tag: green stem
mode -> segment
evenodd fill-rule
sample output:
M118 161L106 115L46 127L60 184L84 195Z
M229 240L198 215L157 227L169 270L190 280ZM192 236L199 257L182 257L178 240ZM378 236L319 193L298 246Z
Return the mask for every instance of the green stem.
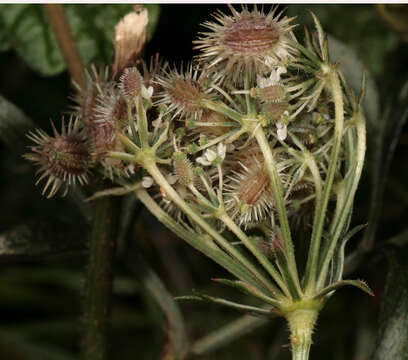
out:
M257 268L242 254L222 236L187 204L179 195L167 181L155 164L155 162L150 159L146 159L142 165L148 171L155 181L166 193L169 199L172 201L189 217L199 226L211 236L217 243L242 264L273 294L275 289L272 283L261 274Z
M265 163L271 182L274 195L275 203L279 218L282 236L284 243L285 251L285 255L287 259L288 267L288 279L293 283L293 287L297 292L297 296L300 297L302 293L299 280L293 244L286 210L282 192L282 188L278 172L276 167L276 163L264 132L262 128L259 125L254 132L255 137L262 152L264 157Z
M327 252L323 254L323 260L321 269L317 283L317 290L323 288L326 279L329 266L332 257L338 241L343 231L344 225L349 215L352 208L354 198L362 172L364 162L366 147L366 128L364 115L360 109L356 115L355 118L357 133L357 152L355 162L355 169L352 175L352 182L349 186L342 210L335 224L330 230L331 243Z
M225 212L219 218L242 242L248 249L257 259L259 262L268 272L276 282L288 298L291 298L291 295L287 286L284 282L281 276L278 272L273 265L259 249L248 237L235 223ZM280 290L276 289L274 295L278 300L281 296Z
M253 275L247 271L235 260L222 251L213 243L209 239L205 240L198 234L187 230L177 222L162 209L160 207L151 197L143 187L135 191L138 198L155 217L174 233L193 247L204 254L223 267L238 278L251 284L257 284L258 280Z
M312 233L311 243L306 268L306 292L313 292L315 289L320 246L323 230L324 223L326 216L327 208L330 197L335 174L337 168L344 124L344 117L343 94L337 72L333 69L331 69L328 75L329 88L331 91L335 108L335 125L333 146L329 163L329 167L324 188L323 195L320 201L316 203L316 209Z
M318 313L317 309L298 309L293 311L286 314L285 316L288 322L290 330L290 334L292 356L292 360L309 360L309 355L310 349L312 342L312 336L314 325L317 319Z
M89 263L87 268L86 279L85 296L83 306L84 320L84 331L82 355L84 360L107 360L110 340L110 319L112 284L112 266L115 252L116 238L117 232L118 204L117 199L110 197L95 200L95 208L94 219L90 239L90 252Z

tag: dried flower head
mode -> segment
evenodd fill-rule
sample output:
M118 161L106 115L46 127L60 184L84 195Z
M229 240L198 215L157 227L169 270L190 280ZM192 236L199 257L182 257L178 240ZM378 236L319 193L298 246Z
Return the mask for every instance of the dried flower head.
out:
M126 15L115 27L115 59L112 67L112 71L116 79L116 75L121 74L125 68L133 64L138 57L139 57L147 39L147 25L149 20L147 9L142 6L135 6L133 12Z
M251 11L244 5L240 12L230 6L232 17L219 12L214 15L218 23L208 22L202 24L211 32L202 32L200 38L194 42L197 49L201 49L202 53L199 58L206 66L210 70L218 71L222 77L236 81L242 78L243 73L253 76L270 71L278 65L285 65L292 56L294 51L287 39L292 36L291 29L295 26L290 24L291 18L281 17L281 13L275 16L278 7L274 7L267 15L256 7Z
M73 121L72 116L66 129L64 119L62 122L62 132L59 134L52 123L54 136L52 137L48 135L43 131L37 128L36 132L32 132L27 136L37 144L31 147L32 153L24 155L25 158L41 166L37 173L42 173L36 183L37 185L43 178L49 177L41 194L45 195L49 189L48 198L55 195L62 185L65 185L63 196L67 194L70 185L74 185L78 182L82 185L88 182L88 172L91 165L91 158L88 147L79 129L79 120Z
M168 111L173 113L173 118L179 115L197 118L201 117L204 108L201 101L212 98L209 93L210 89L206 89L205 84L206 78L204 74L192 69L191 63L185 73L179 72L176 69L168 71L163 75L157 77L156 83L162 86L163 91L158 94L159 99L157 100L156 105L164 104L168 106Z

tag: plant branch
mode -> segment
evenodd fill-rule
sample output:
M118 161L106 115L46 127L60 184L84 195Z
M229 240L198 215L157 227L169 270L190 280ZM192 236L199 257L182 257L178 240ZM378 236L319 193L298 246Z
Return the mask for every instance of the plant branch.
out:
M110 333L110 318L112 286L112 267L115 251L117 230L118 208L118 199L107 197L95 200L95 207L94 218L90 238L90 248L89 261L86 276L85 296L83 306L83 311L84 333L82 347L82 355L84 360L107 360L108 356Z
M292 282L293 288L295 288L299 297L302 293L300 286L298 273L291 234L286 210L282 192L282 188L278 172L276 168L276 163L264 132L261 127L257 127L254 133L254 135L263 154L265 160L265 164L271 181L276 207L279 217L280 224L288 265L288 280Z
M82 88L85 86L84 67L82 62L73 36L62 5L60 4L43 4L56 37L59 46L72 79Z

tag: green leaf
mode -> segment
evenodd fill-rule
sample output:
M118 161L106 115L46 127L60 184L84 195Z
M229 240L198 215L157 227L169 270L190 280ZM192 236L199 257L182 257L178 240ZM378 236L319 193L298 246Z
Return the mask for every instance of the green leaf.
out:
M54 76L65 70L65 64L44 9L41 5L29 4L11 4L1 5L0 18L0 52L13 48L27 63L33 69L47 76ZM93 62L97 65L109 64L113 53L114 28L121 18L132 10L132 5L100 4L84 4L78 5L64 4L65 12L82 59L86 66ZM159 5L145 4L149 11L148 39L152 37L157 24L160 10Z
M27 132L34 128L34 123L19 109L0 95L0 139L13 151L19 153L24 153L26 143L25 141Z
M273 310L242 304L230 301L225 299L196 293L195 295L175 297L176 300L183 300L192 301L190 300L199 301L203 301L216 304L221 305L232 308L239 311L245 312L256 315L268 316L269 317L274 315Z
M337 282L333 283L320 291L314 298L319 299L324 297L334 291L342 287L350 285L358 288L365 292L371 296L375 296L371 290L365 282L361 280L342 280Z
M157 303L166 317L168 322L168 330L174 352L175 359L183 359L187 353L188 341L184 325L184 320L179 307L172 296L168 291L160 278L153 270L143 257L132 246L122 258L127 266Z
M383 297L382 307L379 319L380 325L377 337L377 342L374 355L372 360L386 360L390 359L407 360L408 358L408 265L402 265L395 254L388 254L389 270L387 276L385 290Z
M265 295L257 289L248 284L243 281L239 280L219 279L213 279L213 281L229 286L239 290L247 295L255 297L263 301L268 304L270 304L276 307L280 307L280 303L274 299Z

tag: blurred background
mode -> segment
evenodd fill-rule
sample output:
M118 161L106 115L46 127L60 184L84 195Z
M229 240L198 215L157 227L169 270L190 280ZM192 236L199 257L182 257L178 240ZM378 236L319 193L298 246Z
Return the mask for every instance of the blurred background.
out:
M79 207L73 198L55 198L48 200L41 196L41 188L34 185L34 167L21 158L24 148L24 138L7 123L10 119L5 109L13 104L39 127L50 131L50 118L57 123L71 105L72 86L42 5L0 5L0 199L0 358L14 360L65 360L78 358L81 335L81 304L87 255L87 223L83 216L90 204ZM408 134L406 125L407 97L404 85L408 78L408 5L287 5L287 15L297 17L296 22L314 27L308 8L317 15L327 33L334 38L334 57L347 67L344 72L367 70L369 74L367 107L368 121L368 160L354 206L353 225L369 223L350 243L349 250L353 253L365 236L375 239L374 245L354 262L350 261L348 278L365 279L376 295L371 297L353 288L342 289L328 303L319 320L311 355L313 359L391 360L408 359L408 302L403 295L408 292L407 270L403 260L407 258L408 152ZM115 274L112 316L112 347L116 359L162 359L167 341L166 317L129 267L129 257L121 257L131 243L151 266L174 296L190 294L192 290L239 299L240 295L211 282L211 278L227 276L223 270L171 234L133 199L125 197L121 202L123 218L114 270ZM146 60L158 53L172 64L186 63L197 53L192 50L192 42L216 9L229 13L226 5L149 4L152 21L145 53ZM132 9L130 5L64 5L85 64L103 65L112 61L114 27L121 17ZM279 317L227 345L199 358L205 359L289 359L287 326ZM180 303L188 336L193 341L239 317L238 313L204 303ZM402 357L386 357L385 349L392 349ZM294 30L299 40L303 38L303 25ZM395 330L392 344L383 342ZM354 79L351 83L359 85L360 79Z

